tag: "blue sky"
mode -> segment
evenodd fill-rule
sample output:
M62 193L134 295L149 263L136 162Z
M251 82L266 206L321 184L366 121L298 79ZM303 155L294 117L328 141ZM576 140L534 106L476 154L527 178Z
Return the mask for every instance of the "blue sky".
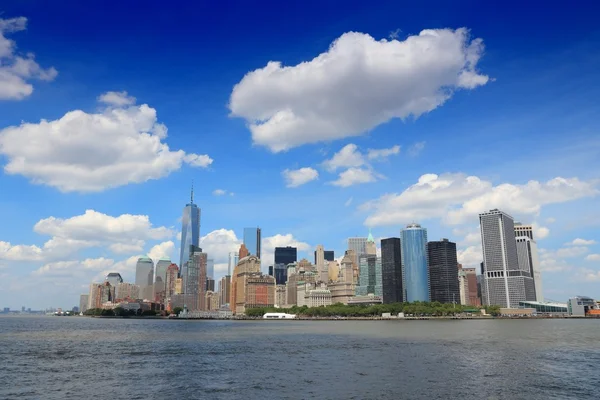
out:
M238 2L183 4L168 8L164 3L48 2L0 2L0 208L0 307L72 307L91 281L114 269L133 280L134 259L141 254L177 256L181 212L194 179L196 201L202 209L202 246L215 259L217 275L224 273L227 252L238 247L244 226L262 227L265 270L274 246L296 244L307 258L318 243L342 255L347 237L366 235L370 226L375 238L398 236L403 225L415 220L428 228L430 240L447 236L459 244L459 258L468 266L481 260L477 213L499 206L524 223L535 223L542 262L545 298L560 300L579 294L600 297L600 215L597 210L600 186L599 29L595 20L599 6L588 1L574 9L546 3L544 8L505 3L497 9L476 2L442 3L422 7L398 2L361 3L311 2L261 2L260 7Z

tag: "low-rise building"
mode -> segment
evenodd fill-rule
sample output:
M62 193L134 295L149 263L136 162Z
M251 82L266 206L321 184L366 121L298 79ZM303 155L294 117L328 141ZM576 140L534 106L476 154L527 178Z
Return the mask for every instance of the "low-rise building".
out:
M379 296L372 294L367 294L369 295L357 296L351 297L348 301L348 305L366 305L383 304L383 300L381 296Z
M589 314L593 310L598 310L598 303L593 299L589 297L585 296L577 296L569 299L567 304L568 310L568 314L571 316L584 317Z
M314 307L327 306L332 304L332 296L331 292L327 289L321 288L317 288L319 289L308 290L305 295L305 302L308 307Z

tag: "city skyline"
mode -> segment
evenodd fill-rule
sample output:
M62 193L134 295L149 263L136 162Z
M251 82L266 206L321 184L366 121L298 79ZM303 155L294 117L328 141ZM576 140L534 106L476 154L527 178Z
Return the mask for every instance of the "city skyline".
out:
M388 3L376 9L364 3L357 14L309 1L296 17L308 23L287 22L284 35L274 16L244 5L232 21L209 21L191 5L179 10L149 10L143 19L125 4L123 11L132 15L129 23L92 4L84 19L75 3L52 4L6 3L0 11L1 65L27 65L26 73L11 71L16 87L0 80L0 307L21 308L73 307L92 282L102 282L108 272L119 272L125 282L134 282L138 258L149 257L156 265L163 256L182 266L182 209L190 198L190 185L194 181L194 202L203 211L197 244L213 263L215 283L227 273L230 253L239 250L245 227L261 227L261 272L273 264L275 247L297 247L297 258L313 260L317 244L343 258L349 237L366 239L370 229L379 249L381 238L400 237L400 230L414 222L426 227L429 241L447 238L457 244L458 262L479 272L482 253L478 214L497 208L532 228L542 279L543 298L561 301L578 294L600 298L600 219L598 212L600 149L597 99L600 62L593 54L600 41L591 13L557 9L553 4L541 10L522 10L522 18L513 19L508 7L493 16L471 14L465 5L443 5L426 11ZM406 74L384 73L399 53L425 67L401 70ZM406 43L431 48L432 60L406 50ZM368 54L377 54L371 69L356 71L346 65L363 65ZM427 103L414 106L404 76ZM289 85L291 96L277 90L279 73ZM577 17L578 23L559 23L557 15ZM501 17L511 19L515 34L507 33ZM331 86L315 84L314 76L326 76ZM237 32L224 30L234 22ZM189 17L201 14L202 24ZM450 65L439 60L459 60Z

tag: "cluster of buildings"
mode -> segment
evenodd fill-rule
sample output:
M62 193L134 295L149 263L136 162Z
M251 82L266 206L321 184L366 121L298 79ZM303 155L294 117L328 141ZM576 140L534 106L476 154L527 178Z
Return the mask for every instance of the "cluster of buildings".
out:
M337 303L348 304L369 304L425 301L476 306L495 305L508 309L550 307L550 303L544 303L537 247L531 226L515 223L512 217L497 209L479 215L483 254L479 275L475 268L464 268L458 263L456 243L446 239L428 242L427 229L413 222L400 231L400 236L381 239L378 247L370 231L367 237L349 237L344 255L336 260L334 252L318 245L314 253L314 260L298 259L296 247L275 247L273 263L264 274L261 265L261 228L245 228L240 251L230 253L227 274L215 283L214 262L200 247L200 208L193 202L193 188L191 199L183 211L179 266L166 257L155 262L147 257L138 258L134 283L125 283L118 272L109 273L104 282L91 284L89 293L81 296L80 311L92 308L113 308L163 310L171 311L179 307L188 315L207 315L211 313L242 315L250 308L264 307L325 306Z

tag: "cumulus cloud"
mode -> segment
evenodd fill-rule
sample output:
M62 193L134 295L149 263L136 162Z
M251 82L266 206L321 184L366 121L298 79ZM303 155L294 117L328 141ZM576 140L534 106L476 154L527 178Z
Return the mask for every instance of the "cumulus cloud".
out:
M532 222L533 233L534 231L534 237L536 240L540 240L544 239L549 236L550 232L550 229L546 227L542 226L541 227L538 223L534 222L533 224Z
M234 231L222 228L222 229L215 230L202 237L200 241L200 247L207 253L209 258L214 260L215 264L215 269L217 264L227 264L229 259L229 252L238 252L242 241L238 239Z
M398 145L394 145L394 146L390 148L378 149L368 149L367 154L367 158L370 160L377 160L386 159L390 156L399 154L400 150L400 146Z
M175 248L175 245L173 241L166 241L153 246L148 253L148 257L152 259L155 264L162 258L167 258L171 259Z
M340 173L337 180L330 182L331 185L342 187L348 187L356 184L360 184L374 182L377 180L378 175L370 168L350 168Z
M126 91L117 92L113 91L110 91L103 94L98 97L98 101L102 103L119 107L130 105L136 104L136 98L128 95Z
M584 246L572 246L553 250L543 249L539 249L540 265L541 270L547 272L556 272L573 270L572 259L580 257L589 252L588 248Z
M289 233L287 234L277 234L273 236L263 238L261 244L261 262L264 268L274 264L274 251L275 247L284 247L289 246L296 247L299 252L307 251L311 249L311 246L307 243L299 240Z
M42 254L42 250L40 247L33 245L28 246L26 245L12 245L10 242L0 241L0 260L21 261L32 261L41 259Z
M573 241L565 243L565 245L570 246L587 246L595 244L597 242L594 240L589 240L578 238L577 238L573 240Z
M293 66L283 66L281 62L270 61L265 67L249 72L232 90L229 105L232 116L241 117L247 121L254 143L268 147L272 152L280 152L300 145L360 135L394 118L418 117L439 107L459 89L472 89L488 82L488 77L477 72L477 64L485 49L481 39L471 39L466 28L455 29L428 29L402 40L376 40L368 34L349 32L336 39L327 51L309 61Z
M586 268L580 268L575 275L575 280L579 281L588 282L600 282L600 271L598 270L594 270Z
M529 215L537 215L543 205L567 202L581 198L594 196L599 193L596 182L587 182L574 178L565 178L557 177L546 182L530 181L522 185L506 183L495 186L490 182L475 176L468 176L461 174L446 173L441 175L431 174L422 175L417 182L400 193L386 194L375 200L363 204L361 208L370 213L365 222L366 226L404 224L414 220L422 220L441 217L447 224L459 224L476 220L479 213L492 209L498 208L514 216Z
M600 254L590 254L586 256L585 260L590 261L600 261Z
M358 150L358 146L352 143L345 146L339 151L332 156L332 158L327 160L323 162L323 167L331 172L335 172L339 168L359 167L365 165L365 160L362 154Z
M90 259L86 259L82 261L61 261L48 263L31 273L34 275L69 275L73 274L73 271L99 271L114 265L114 260L101 257L102 258Z
M295 170L285 169L282 174L286 182L286 186L290 188L294 188L305 184L311 181L318 179L319 173L314 169L309 167L306 167Z
M17 52L17 47L15 41L7 38L7 35L21 31L26 30L27 20L24 16L16 18L4 19L0 18L0 100L20 100L32 94L33 90L33 85L29 82L33 80L52 81L57 75L57 70L52 67L44 69L35 61L35 57L33 53L21 54Z
M54 187L64 192L96 192L132 183L139 183L163 177L181 168L183 163L196 167L208 167L213 161L208 155L186 154L183 150L173 151L163 141L167 136L167 127L158 122L156 110L145 104L137 106L129 103L135 100L121 93L110 92L100 96L109 106L95 115L80 110L70 111L57 120L42 120L38 123L25 123L0 130L0 153L6 157L5 173L23 175L35 183Z
M482 260L482 252L481 245L473 245L467 247L463 249L457 249L457 258L459 263L463 265L464 268L477 268L479 271L479 267Z

